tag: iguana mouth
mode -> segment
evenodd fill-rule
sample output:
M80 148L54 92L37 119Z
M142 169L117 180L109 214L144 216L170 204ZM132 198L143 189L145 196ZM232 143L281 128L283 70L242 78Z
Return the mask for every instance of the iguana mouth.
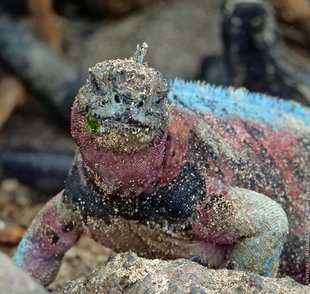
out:
M107 117L103 117L94 112L86 113L86 119L88 128L94 132L100 131L98 132L104 133L114 131L120 131L124 132L128 131L135 135L136 134L143 134L147 135L153 129L149 126L131 118L124 117L122 118Z
M129 131L133 134L143 133L148 134L151 129L151 128L134 121L135 122L130 121L126 122L114 120L104 120L101 125L99 129L102 132L114 130Z

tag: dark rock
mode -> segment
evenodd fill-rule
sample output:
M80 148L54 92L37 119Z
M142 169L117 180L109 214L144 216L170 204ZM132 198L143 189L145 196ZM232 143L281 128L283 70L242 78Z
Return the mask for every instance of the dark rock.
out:
M182 259L170 261L164 261L156 259L151 260L138 257L135 253L129 252L118 254L108 260L105 266L100 267L91 274L84 282L80 281L72 281L63 288L53 293L56 294L76 294L107 293L142 294L179 293L203 294L212 293L288 293L309 293L309 287L301 285L289 278L282 278L280 279L263 277L250 273L226 270L217 270L209 269L191 261Z

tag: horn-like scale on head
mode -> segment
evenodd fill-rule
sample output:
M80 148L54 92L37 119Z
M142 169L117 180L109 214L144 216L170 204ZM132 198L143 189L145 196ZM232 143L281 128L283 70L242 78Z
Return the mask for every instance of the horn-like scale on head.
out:
M142 45L138 44L136 48L136 51L133 58L135 58L133 59L137 61L135 62L142 64L144 60L144 58L147 53L148 46L147 43L144 42Z

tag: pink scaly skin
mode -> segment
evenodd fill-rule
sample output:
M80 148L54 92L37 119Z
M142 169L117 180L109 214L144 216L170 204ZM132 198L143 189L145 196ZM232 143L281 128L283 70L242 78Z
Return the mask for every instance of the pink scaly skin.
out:
M306 263L302 237L305 231L305 212L301 195L306 193L306 168L309 164L310 158L308 147L310 135L308 130L301 134L283 129L275 130L238 118L221 118L213 114L197 114L166 103L168 87L161 74L141 62L142 47L134 59L108 61L98 64L90 70L90 77L78 93L72 110L71 133L78 147L73 166L67 178L65 189L48 203L34 220L20 244L15 255L15 262L32 274L42 284L47 285L54 279L64 254L77 241L82 229L92 238L118 252L133 250L143 257L168 259L193 257L209 267L224 267L255 272L267 276L276 276L279 264L281 272L292 276L303 283Z

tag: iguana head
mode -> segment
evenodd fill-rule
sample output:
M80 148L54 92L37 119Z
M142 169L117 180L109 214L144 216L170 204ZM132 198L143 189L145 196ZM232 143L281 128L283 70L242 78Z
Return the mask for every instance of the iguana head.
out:
M166 81L159 72L147 66L143 61L147 45L143 44L140 48L139 44L136 53L134 57L127 59L109 60L97 64L89 70L89 76L84 86L80 89L73 108L72 120L75 120L74 124L80 124L83 130L83 125L88 131L93 133L96 141L99 145L113 151L118 152L132 153L146 147L156 145L161 139L166 129L168 121L168 112L166 101L168 90L168 86ZM80 117L77 123L76 116Z

